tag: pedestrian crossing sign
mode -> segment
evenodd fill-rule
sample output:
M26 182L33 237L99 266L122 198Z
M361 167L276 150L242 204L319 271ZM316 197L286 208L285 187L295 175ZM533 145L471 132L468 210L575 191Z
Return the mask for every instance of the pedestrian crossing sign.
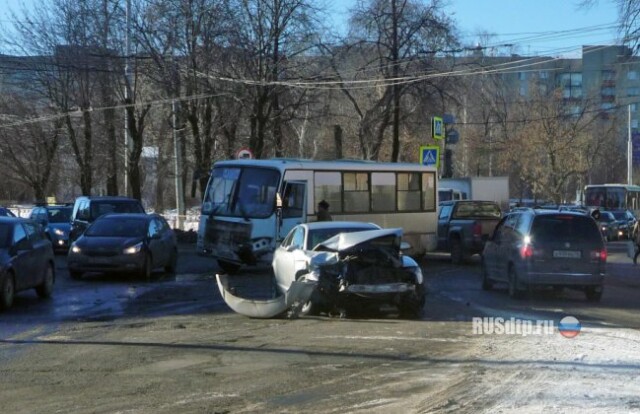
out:
M445 135L444 122L442 117L438 117L434 116L433 118L432 116L432 138L435 139L441 139L445 138Z
M440 150L440 146L420 146L420 161L421 165L428 166L433 166L439 169Z

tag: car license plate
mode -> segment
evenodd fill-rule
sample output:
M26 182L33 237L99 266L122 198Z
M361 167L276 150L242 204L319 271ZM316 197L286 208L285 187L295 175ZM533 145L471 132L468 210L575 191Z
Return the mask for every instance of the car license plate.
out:
M553 257L556 258L566 258L577 259L581 258L581 253L580 251L560 250L554 250L553 253Z

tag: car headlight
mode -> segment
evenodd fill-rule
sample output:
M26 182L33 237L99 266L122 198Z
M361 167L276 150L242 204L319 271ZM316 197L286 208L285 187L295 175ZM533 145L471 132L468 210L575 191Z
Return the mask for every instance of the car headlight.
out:
M81 249L75 244L73 244L70 250L72 253L76 253L77 254L81 253Z
M138 244L125 248L123 251L124 254L135 254L140 252L144 243L140 242Z
M64 234L65 234L63 230L57 228L55 229L54 230L54 234L58 235L59 236L64 236Z

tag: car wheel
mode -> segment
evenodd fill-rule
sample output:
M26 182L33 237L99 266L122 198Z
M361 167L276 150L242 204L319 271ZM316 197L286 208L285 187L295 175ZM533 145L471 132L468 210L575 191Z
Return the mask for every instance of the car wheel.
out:
M588 301L592 302L596 302L600 301L602 296L603 292L604 289L602 285L599 285L595 286L590 286L585 289L585 294Z
M0 297L0 309L8 309L12 306L14 298L15 292L14 278L12 273L7 273L1 286Z
M237 264L229 262L222 260L218 260L218 265L225 273L230 274L236 274L239 270L241 266Z
M482 284L482 289L486 291L492 290L493 286L493 282L489 277L487 269L486 264L483 259L481 264Z
M519 288L518 283L518 277L516 272L513 266L510 266L509 270L508 279L508 288L509 296L514 299L521 299L524 295L524 291Z
M315 290L308 301L301 306L299 313L299 315L304 316L312 316L319 315L321 308L320 304L321 300L320 294Z
M169 260L169 261L165 267L165 272L171 274L175 274L177 269L177 256L178 254L176 249L174 249Z
M451 260L452 264L461 264L463 261L463 250L461 240L458 238L453 238L451 241Z
M81 279L83 273L78 271L69 270L69 274L72 279L77 280Z
M141 271L141 275L147 282L151 281L152 273L152 258L150 254L146 254L144 263L143 267Z
M49 298L53 292L54 278L54 272L52 264L48 264L45 273L43 281L40 285L36 287L36 291L37 295L41 298Z

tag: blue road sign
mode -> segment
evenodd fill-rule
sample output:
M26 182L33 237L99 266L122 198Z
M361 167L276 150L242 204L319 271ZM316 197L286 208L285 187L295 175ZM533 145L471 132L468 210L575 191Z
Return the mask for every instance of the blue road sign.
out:
M445 136L444 123L442 118L434 116L433 118L432 116L432 138L437 139L443 139Z
M429 166L433 166L437 168L439 167L440 155L439 157L440 146L420 146L420 161L421 165Z

